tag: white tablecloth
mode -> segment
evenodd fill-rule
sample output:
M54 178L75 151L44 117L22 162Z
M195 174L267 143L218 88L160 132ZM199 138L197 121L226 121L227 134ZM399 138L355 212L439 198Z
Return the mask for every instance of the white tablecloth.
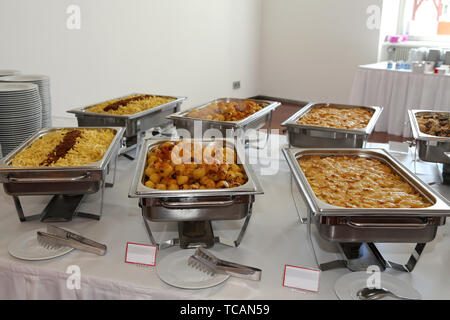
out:
M386 69L386 63L359 66L354 79L350 100L350 104L361 105L376 105L385 107L383 112L375 127L375 131L380 132L386 132L393 135L408 137L412 135L411 134L407 111L409 109L450 110L450 75L424 74L416 74L409 71L399 70L392 70Z
M0 299L223 299L337 299L333 288L338 278L350 272L346 269L339 269L322 272L320 278L320 289L318 293L306 292L288 288L282 286L284 264L317 268L308 243L306 226L299 223L290 188L290 171L282 155L275 154L264 160L280 167L277 175L260 175L259 165L255 167L265 194L256 197L252 217L246 234L238 249L216 244L211 250L221 257L263 269L262 280L258 282L233 278L215 287L199 290L184 290L169 286L160 280L154 267L140 267L124 262L126 242L150 244L136 199L127 198L129 186L134 172L135 162L119 157L116 185L106 191L104 212L100 221L76 217L70 222L56 224L108 245L108 253L103 257L75 250L58 258L41 261L27 261L14 258L8 252L8 245L21 234L44 227L39 221L19 222L11 197L0 190ZM435 241L427 245L414 271L410 274L390 270L386 272L410 283L427 299L450 299L450 278L447 273L450 263L450 248L449 226L439 227ZM213 222L215 235L235 239L243 221ZM150 223L156 240L167 240L177 236L177 223ZM390 258L405 262L411 251L411 245L386 245L383 252ZM66 272L70 265L79 265L81 272L81 290L67 289L66 282L69 276ZM437 181L439 173L434 164L422 163L418 165L418 173L426 182ZM45 206L48 197L22 197L25 211L37 212ZM157 262L171 253L181 249L175 247L158 251ZM296 190L298 207L304 213L306 209ZM435 185L444 193L450 195L450 187ZM398 155L411 168L410 156ZM281 145L286 142L285 137L273 136Z

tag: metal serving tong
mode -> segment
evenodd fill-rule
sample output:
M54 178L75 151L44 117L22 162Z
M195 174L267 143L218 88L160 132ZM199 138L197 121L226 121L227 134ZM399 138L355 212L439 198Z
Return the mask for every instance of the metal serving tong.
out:
M94 241L81 236L77 234L73 233L61 228L51 225L47 225L47 232L43 232L37 231L37 238L39 243L46 248L53 249L63 247L70 247L99 255L105 255L107 249L106 245L98 243Z
M217 273L223 274L227 274L235 277L258 281L261 279L262 270L256 268L243 265L220 259L216 257L204 248L198 247L194 254L188 258L188 265L198 269L208 274L213 275Z

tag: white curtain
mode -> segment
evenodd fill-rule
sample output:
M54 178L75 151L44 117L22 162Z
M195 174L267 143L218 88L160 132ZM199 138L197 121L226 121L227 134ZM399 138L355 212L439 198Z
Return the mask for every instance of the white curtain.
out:
M375 105L384 107L383 112L375 127L375 131L388 133L394 135L410 137L411 133L407 110L410 109L416 109L439 110L450 111L450 76L446 75L426 74L418 74L402 71L374 69L359 67L354 79L350 100L350 104L361 105Z

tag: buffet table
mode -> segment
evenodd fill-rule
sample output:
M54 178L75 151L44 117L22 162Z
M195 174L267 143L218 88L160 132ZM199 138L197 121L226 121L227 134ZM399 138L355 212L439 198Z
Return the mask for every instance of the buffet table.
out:
M237 248L215 245L212 251L224 258L263 269L261 282L231 278L219 285L211 288L198 290L185 290L169 286L160 280L154 267L143 267L124 262L127 242L150 244L136 199L127 197L136 162L119 156L115 187L106 190L103 215L100 221L76 217L70 222L54 224L76 231L85 236L107 245L109 249L104 257L76 250L57 258L43 261L25 261L14 258L8 252L8 245L21 234L44 227L40 221L19 222L12 198L0 190L0 295L0 299L239 299L338 299L333 290L336 280L351 271L344 268L321 272L319 292L315 293L288 288L282 286L284 266L288 265L316 268L313 255L307 239L307 227L299 222L290 190L290 171L281 152L272 155L263 151L267 156L260 158L260 164L254 167L266 194L256 197L251 220L241 245ZM448 268L450 264L450 245L449 224L439 228L435 240L427 245L413 273L406 273L390 270L386 272L408 282L419 291L424 299L450 299ZM243 221L213 222L215 235L235 239ZM157 240L170 239L177 235L177 225L173 223L152 223L151 227ZM417 173L427 183L440 181L438 166L434 164L418 162ZM411 245L383 245L383 251L394 258L404 259L410 255ZM69 276L66 272L71 265L79 266L81 273L81 289L67 289L66 282ZM25 211L38 211L44 207L50 197L22 197ZM280 170L274 175L261 175L259 169L270 162ZM281 148L286 142L286 136L273 135L270 142ZM450 187L437 183L433 186L450 200ZM409 168L413 168L411 154L396 154ZM171 253L181 249L174 247L158 251L157 261ZM301 199L297 196L297 205L302 213L305 207ZM368 144L368 147L388 147L384 145Z
M353 83L350 99L350 104L363 105L375 105L384 107L383 112L375 128L376 132L386 132L393 135L407 137L411 136L410 126L405 124L408 124L407 113L407 109L450 110L450 75L426 74L417 74L410 71L389 69L386 68L386 62L376 63L377 64L362 65L358 67Z

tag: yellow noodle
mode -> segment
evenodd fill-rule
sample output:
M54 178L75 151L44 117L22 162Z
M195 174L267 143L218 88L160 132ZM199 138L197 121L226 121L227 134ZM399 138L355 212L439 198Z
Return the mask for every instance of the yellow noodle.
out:
M128 102L126 105L122 105L116 110L112 110L104 111L103 109L109 105L118 101L139 96L141 95L130 95L122 98L110 100L96 105L92 107L87 108L86 111L103 114L124 115L133 114L141 112L145 110L153 108L175 100L175 98L169 98L153 96L140 100Z
M61 166L77 166L89 164L101 160L112 141L115 135L115 131L110 129L76 129L81 131L81 136L77 138L76 142L73 148L68 151L66 155L50 165L50 167ZM37 140L29 147L18 154L12 161L12 166L21 167L39 167L40 165L63 139L65 134L74 129L62 129L45 135Z

